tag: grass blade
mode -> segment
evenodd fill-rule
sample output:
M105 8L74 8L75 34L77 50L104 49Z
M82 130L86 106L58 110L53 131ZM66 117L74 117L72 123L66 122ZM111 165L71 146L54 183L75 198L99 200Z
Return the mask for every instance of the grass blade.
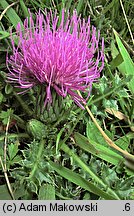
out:
M20 4L25 16L25 17L29 17L30 16L27 8L23 0L20 0Z
M9 32L3 31L0 30L0 40L1 40L10 36Z
M20 18L17 14L13 8L10 8L6 11L7 16L12 24L13 24L14 27L16 27L16 26L19 22L22 26L22 22ZM7 7L9 7L9 4L6 2L8 1L2 0L0 1L0 5L3 7L4 11Z
M75 173L67 168L66 168L55 163L51 161L49 162L50 164L56 172L65 178L79 186L80 186L86 190L91 192L97 195L102 197L102 198L111 200L116 199L114 196L110 195L102 190L98 187L96 186L92 183L86 180L78 174Z
M76 144L77 145L81 148L87 152L88 152L102 159L115 165L116 165L122 160L123 160L122 156L121 156L115 152L108 148L92 140L89 141L86 137L77 132L75 134L74 132L74 137Z
M113 29L115 35L116 41L117 42L120 53L121 54L124 61L125 69L125 75L130 76L128 75L132 75L132 78L128 84L128 87L132 94L134 94L134 64L129 54L123 44L117 32Z
M79 167L80 167L88 173L95 182L99 183L102 187L106 189L109 194L114 196L116 200L117 199L120 199L118 195L109 187L104 183L102 179L91 170L89 166L88 166L81 160L79 156L72 151L66 144L62 142L61 149L71 157L72 157L74 161L76 161Z

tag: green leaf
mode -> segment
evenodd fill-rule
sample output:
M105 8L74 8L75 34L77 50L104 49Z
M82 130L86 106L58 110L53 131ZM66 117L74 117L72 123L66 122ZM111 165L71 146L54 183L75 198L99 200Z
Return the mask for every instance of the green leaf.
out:
M55 200L55 187L53 185L49 184L45 184L40 187L38 199L41 200Z
M133 199L134 197L134 189L132 185L133 185L134 181L134 176L130 176L132 177L127 178L120 183L120 185L118 185L117 190L116 190L118 194L123 198L121 199Z
M38 189L36 184L32 181L28 182L27 181L27 186L32 192L37 194Z
M51 184L53 182L51 176L50 177L49 173L45 172L42 171L42 172L38 169L35 174L36 179L38 180L40 185L43 183L41 182L45 182Z
M0 91L0 105L2 102L4 97L2 93Z
M130 143L131 138L132 139L134 139L134 133L129 133L121 137L115 141L115 144L122 148L123 150L127 150L128 147Z
M109 168L108 167L107 165L103 164L101 172L102 172L102 178L103 178L105 182L108 186L113 188L113 184L116 184L118 181L119 180L115 171Z
M123 161L123 157L121 156L117 153L107 147L106 147L91 139L89 139L77 132L75 134L74 132L74 137L76 144L77 145L81 148L87 152L88 152L102 159L115 165L117 165L122 159Z
M10 33L5 31L0 30L0 40L1 40L5 38L9 37Z
M20 198L25 195L26 192L24 187L22 184L21 187L18 188L16 185L17 184L11 183L11 187L12 187L14 192L14 196L16 200L19 198ZM7 187L7 185L0 185L0 200L12 200L12 198Z
M76 8L77 13L79 14L81 10L83 5L83 1L81 0L79 0L78 3L77 7Z
M5 89L5 93L8 94L12 93L13 90L13 86L9 84L6 84Z
M87 136L89 140L92 140L96 142L104 145L107 146L107 144L104 138L103 138L95 124L92 122L87 122L86 133Z
M124 67L124 62L122 56L119 52L115 45L114 41L112 39L111 46L111 52L113 59L110 63L111 69L114 70L117 66L120 72L121 71L122 71Z
M119 197L112 189L107 187L107 186L101 178L93 172L89 166L84 163L78 155L74 153L74 151L69 148L64 142L62 142L61 147L62 150L66 153L76 162L77 162L78 166L82 168L82 170L86 171L91 177L93 180L101 185L103 185L101 186L107 190L107 193L111 193L109 194L112 195L116 198L114 199L119 199Z
M11 165L15 165L13 164L17 163L19 164L22 160L22 157L18 155L14 157L10 163Z
M132 75L132 79L131 80L128 84L128 86L131 92L134 94L134 64L129 54L123 44L117 32L113 29L114 35L115 33L116 42L117 42L120 53L121 54L124 61L125 69L125 75L130 76L128 75Z
M97 195L102 197L102 198L111 200L113 199L117 199L114 196L110 195L99 188L99 185L98 187L92 183L88 181L83 178L78 174L77 174L70 170L51 161L49 162L50 164L56 172L65 178L72 182L88 191L89 191Z
M126 172L128 176L134 176L134 170L131 169L127 167L125 167L125 172Z
M72 1L73 0L70 0L66 1L66 9L67 11L70 10L71 5Z
M20 18L17 14L13 8L9 8L6 13L11 22L14 26L15 28L19 22L22 26L23 24ZM0 1L0 5L4 8L2 9L5 9L10 6L9 5L7 2L8 1L2 0Z
M128 189L133 185L134 181L134 176L132 176L130 177L125 179L120 185L120 189L123 190L127 190Z
M16 155L18 151L18 144L16 143L13 144L12 142L9 146L8 144L8 152L10 160L12 160Z
M11 108L6 111L1 111L0 115L0 119L2 119L3 124L6 125L7 125L7 124L10 116L10 120L11 119L13 112L13 110Z
M118 94L120 97L129 98L130 97L127 91L128 90L124 88L120 90L119 90Z
M7 185L0 185L0 200L11 200L12 198L7 187Z
M12 182L11 186L13 187L14 195L15 199L18 200L20 198L24 199L23 198L23 196L27 194L27 192L24 185L20 184L22 185L16 185L15 183L13 184Z
M103 106L106 108L112 108L116 110L118 110L118 107L117 100L110 99L108 100L104 98L103 102Z
M20 4L25 16L25 17L29 17L29 13L27 8L23 0L20 0Z
M112 60L113 61L109 64L111 65L111 69L114 69L123 63L123 59L120 53Z

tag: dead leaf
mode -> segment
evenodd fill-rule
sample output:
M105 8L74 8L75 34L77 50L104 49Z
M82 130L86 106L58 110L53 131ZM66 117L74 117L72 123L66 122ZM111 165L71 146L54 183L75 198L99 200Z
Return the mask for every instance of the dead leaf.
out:
M115 109L110 108L106 108L105 111L112 115L113 115L119 119L122 120L128 120L128 117L123 114L122 112L114 110Z

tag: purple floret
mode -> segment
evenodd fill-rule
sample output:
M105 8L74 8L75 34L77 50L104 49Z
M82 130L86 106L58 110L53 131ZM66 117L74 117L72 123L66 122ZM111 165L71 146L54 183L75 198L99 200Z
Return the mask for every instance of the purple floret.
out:
M30 16L30 22L27 17L22 27L19 23L17 26L16 37L11 36L13 54L9 57L7 57L7 65L9 69L8 80L16 84L22 89L29 89L36 85L42 85L46 86L46 93L45 106L48 102L52 103L52 97L51 93L52 87L62 97L70 96L78 106L83 107L82 104L86 104L86 100L77 94L77 90L84 92L88 92L90 94L92 83L100 77L100 73L104 66L104 40L102 39L101 43L99 42L100 38L100 32L97 33L94 26L90 27L90 18L87 22L83 19L77 16L77 12L75 10L71 18L69 12L65 22L65 11L62 9L62 16L60 24L58 26L59 18L56 13L49 12L48 14L45 10L45 17L40 11L36 16L36 22L34 22L31 13ZM18 46L15 45L16 38L18 41Z

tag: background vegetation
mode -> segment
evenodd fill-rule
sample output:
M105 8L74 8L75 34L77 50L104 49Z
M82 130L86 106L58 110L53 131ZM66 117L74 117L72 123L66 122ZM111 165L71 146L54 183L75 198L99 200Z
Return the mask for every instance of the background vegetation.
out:
M6 82L6 78L8 71L6 65L6 58L7 50L11 53L11 46L9 37L11 26L15 31L16 23L24 21L25 17L29 16L28 9L34 14L39 11L39 7L43 12L45 8L54 10L57 9L60 17L62 7L72 12L75 8L79 14L86 19L90 16L92 24L101 31L101 37L104 37L105 43L105 65L99 81L93 85L92 93L88 102L88 106L93 114L97 122L101 127L105 133L117 146L133 155L134 153L134 127L133 123L134 113L134 102L133 98L134 92L134 52L133 48L134 42L133 36L134 28L134 4L133 0L40 0L22 0L18 1L6 0L1 0L0 3L0 107L0 199L89 199L134 199L134 158L128 158L120 152L110 147L106 141L106 137L101 134L88 112L79 108L71 101L69 97L65 99L59 98L54 94L53 103L49 110L41 110L41 100L38 87L28 92L24 95L18 95L16 88Z

